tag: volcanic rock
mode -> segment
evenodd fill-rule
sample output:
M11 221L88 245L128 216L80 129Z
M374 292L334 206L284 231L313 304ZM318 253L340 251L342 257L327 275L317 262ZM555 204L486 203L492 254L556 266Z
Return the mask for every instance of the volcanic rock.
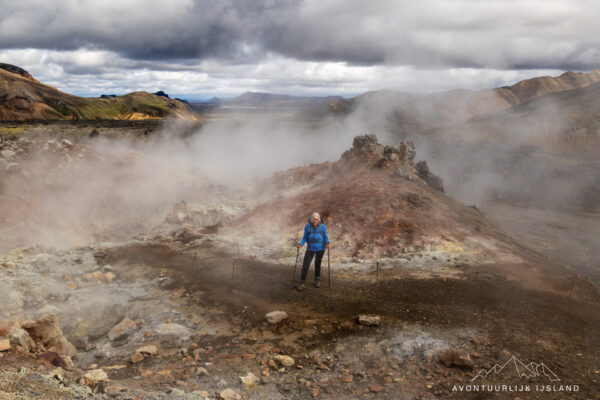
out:
M10 339L2 339L4 340L0 340L0 352L10 350L11 346Z
M361 315L358 317L358 321L360 325L371 326L379 326L381 322L381 318L380 316L372 315Z
M88 371L82 378L82 383L88 385L93 391L98 392L97 387L98 388L104 385L104 382L108 381L108 375L101 369L96 369Z
M282 311L274 311L267 313L265 316L265 320L270 324L277 324L288 318L288 314L286 312Z
M455 366L461 368L470 369L474 369L474 363L469 354L461 352L454 350L447 350L440 354L439 358L442 363L447 367Z
M291 367L295 365L295 361L292 357L284 355L277 355L276 357L275 355L275 360L281 365L285 367Z
M419 177L425 181L428 185L434 189L439 191L444 192L443 185L443 180L439 177L430 172L429 168L426 161L419 161L416 165L416 167Z
M58 324L58 318L53 314L47 314L34 321L26 321L21 323L22 328L26 330L37 345L42 346L45 350L57 352L59 354L67 356L74 356L77 352L75 348L63 335L63 333Z
M129 319L124 319L124 320L109 330L108 335L108 340L115 341L127 338L129 336L137 330L137 324L133 321Z
M15 156L16 153L14 151L10 150L2 150L1 152L0 150L0 155L5 159L9 159Z
M259 382L260 381L258 377L253 374L252 372L248 372L245 376L241 376L240 378L241 382L245 385L246 388L250 388L256 386Z
M219 393L219 399L224 400L245 400L245 396L242 394L232 389L228 388L223 390Z
M21 328L14 328L9 331L9 338L11 345L18 346L18 350L24 353L28 353L35 348L35 344L27 331Z

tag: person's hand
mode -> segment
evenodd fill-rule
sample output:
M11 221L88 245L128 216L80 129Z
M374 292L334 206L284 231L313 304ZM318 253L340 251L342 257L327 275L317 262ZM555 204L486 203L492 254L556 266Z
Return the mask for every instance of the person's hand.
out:
M296 246L299 250L302 246L299 242Z
M327 243L326 248L329 249L330 249L330 243Z

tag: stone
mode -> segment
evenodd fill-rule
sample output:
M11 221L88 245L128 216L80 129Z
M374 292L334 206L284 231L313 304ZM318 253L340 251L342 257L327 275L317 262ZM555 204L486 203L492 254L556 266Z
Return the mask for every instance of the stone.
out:
M469 354L461 352L454 350L447 350L440 354L439 358L442 363L447 367L451 367L453 366L461 368L470 369L474 369L474 363Z
M82 378L82 383L88 386L93 390L98 386L104 382L108 381L108 377L106 373L101 369L96 369L88 371Z
M73 143L69 140L67 139L62 139L60 142L61 145L66 148L69 149L73 147Z
M129 319L125 319L119 323L109 330L108 335L108 339L111 341L115 341L124 339L128 337L137 330L137 324L133 321Z
M270 312L265 315L265 319L269 324L273 324L274 325L279 323L283 321L284 320L288 319L288 315L286 312L282 311L274 311Z
M83 279L87 281L92 281L94 280L100 282L105 282L107 279L104 274L100 271L96 271L83 275Z
M509 360L512 356L510 352L504 348L496 353L496 359L500 362L505 362Z
M136 350L136 353L140 354L145 357L150 357L155 356L158 352L157 346L153 345L147 345L149 346L144 346Z
M416 169L419 176L422 179L432 188L441 192L444 192L443 185L443 180L439 177L430 172L429 168L426 161L419 161L416 165Z
M5 159L9 159L15 156L16 154L14 151L10 150L6 149L8 150L4 150L0 151L0 155Z
M50 352L49 351L38 354L36 359L39 361L45 362L54 366L65 368L69 366L66 360L59 355L59 354L55 352ZM71 362L72 364L72 359Z
M190 329L182 325L175 323L164 323L158 325L155 330L155 333L159 335L170 336L175 336L181 339L188 338L191 336Z
M291 367L295 365L295 361L292 357L284 355L277 355L276 357L275 355L275 360L281 365L285 367Z
M0 340L0 352L6 351L10 350L11 346L10 339L3 339L5 340Z
M116 274L113 274L115 273L109 271L104 274L104 277L107 282L111 282L116 278Z
M58 324L58 319L55 314L47 314L34 321L25 321L21 323L22 328L26 330L37 345L41 345L46 350L56 352L61 355L72 356L76 355L77 352L75 348L63 335L63 333Z
M219 393L219 399L224 400L245 400L245 396L242 394L232 389L228 388L223 390Z
M373 392L378 393L382 392L384 389L384 387L378 384L374 383L369 385L369 390Z
M23 353L28 353L35 349L36 346L34 342L27 331L21 328L14 328L9 331L9 340L12 345L18 346Z
M259 382L260 381L258 377L253 374L252 372L248 372L245 376L240 377L241 382L245 385L246 388L251 388L256 386Z
M132 363L138 363L144 360L145 358L143 355L136 352L136 353L133 354L131 358Z
M369 326L379 326L381 321L381 320L380 316L372 315L359 315L358 320L358 321L360 325Z
M7 163L4 168L6 173L18 173L21 169L20 164L16 163Z

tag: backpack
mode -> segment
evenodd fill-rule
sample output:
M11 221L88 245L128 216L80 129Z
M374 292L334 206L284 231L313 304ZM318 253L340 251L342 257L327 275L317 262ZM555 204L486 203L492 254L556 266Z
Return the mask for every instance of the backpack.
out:
M325 244L325 238L322 231L322 222L319 222L318 226L317 227L317 231L312 230L314 228L309 218L308 222L309 226L309 233L307 238L307 242L310 243L317 243L322 242L324 246ZM310 234L313 233L317 233L321 236L321 240L311 240L310 238Z

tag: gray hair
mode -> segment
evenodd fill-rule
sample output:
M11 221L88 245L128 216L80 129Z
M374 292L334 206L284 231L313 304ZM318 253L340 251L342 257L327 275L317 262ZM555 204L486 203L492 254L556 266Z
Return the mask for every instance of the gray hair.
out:
M310 217L310 221L312 224L317 217L320 221L321 220L320 215L318 212L314 212Z

